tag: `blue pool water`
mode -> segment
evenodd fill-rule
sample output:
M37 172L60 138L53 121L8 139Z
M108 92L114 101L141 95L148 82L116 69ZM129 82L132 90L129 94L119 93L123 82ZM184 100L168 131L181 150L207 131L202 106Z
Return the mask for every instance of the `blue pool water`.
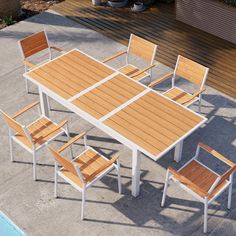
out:
M4 214L0 211L0 236L26 236L10 219Z

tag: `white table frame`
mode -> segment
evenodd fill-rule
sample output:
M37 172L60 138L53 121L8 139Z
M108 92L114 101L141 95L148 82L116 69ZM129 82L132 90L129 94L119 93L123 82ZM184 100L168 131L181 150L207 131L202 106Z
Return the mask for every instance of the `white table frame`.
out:
M143 86L148 91L152 91L181 107L199 116L203 119L198 125L193 128L179 139L167 148L157 156L154 156L146 150L139 146L120 134L103 123L104 117L97 119L92 116L86 112L82 110L72 103L72 98L77 98L83 95L85 91L80 92L71 98L67 100L63 98L40 83L36 81L28 75L32 71L36 70L46 64L50 63L58 58L66 54L64 54L58 57L35 68L29 72L24 73L24 77L39 87L40 101L42 112L45 116L49 117L48 96L55 100L68 109L72 111L87 121L118 141L123 144L127 147L132 150L132 194L135 198L139 195L140 189L140 177L141 157L141 153L143 153L151 158L156 161L173 148L175 148L174 159L177 163L181 160L183 143L184 139L205 123L207 119L199 114L196 113L188 108L181 105L158 92L153 90L137 81L134 80L116 70L81 51L77 49L74 49L66 53L67 54L72 51L76 50L92 59L113 70L115 72L92 86L85 90L90 91L94 88L108 81L118 74L121 74L127 78ZM117 112L140 97L142 97L138 95L133 98L118 108L106 115L106 118ZM143 91L142 94L146 94Z

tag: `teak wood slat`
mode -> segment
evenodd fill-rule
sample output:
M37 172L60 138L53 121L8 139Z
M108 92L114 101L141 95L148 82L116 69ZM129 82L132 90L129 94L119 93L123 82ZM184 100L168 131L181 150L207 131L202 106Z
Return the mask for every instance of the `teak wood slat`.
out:
M179 58L176 70L176 75L177 75L195 84L200 87L201 87L202 84L205 76L206 71L206 67L202 66L202 65L191 60L185 57L181 56L179 56Z
M25 58L29 57L34 54L43 50L49 48L49 47L46 36L44 32L45 31L42 31L29 36L20 41L20 42L24 56Z
M207 192L208 192L211 187L217 178L218 176L211 171L206 168L197 162L196 161L192 161L191 163L182 169L179 173L186 177L186 178L190 180L195 184L201 189Z
M87 56L76 50L74 50L56 59L48 64L43 65L40 67L28 73L28 76L61 96L65 99L68 99L110 75L115 72L113 70L107 67Z
M173 88L165 92L164 91L164 95L177 102L180 104L181 104L186 101L187 101L192 98L192 96L184 91L176 87ZM186 106L189 103L185 103Z
M108 119L104 122L104 123L122 135L130 140L134 143L141 147L145 150L152 154L152 155L156 155L160 154L161 150L156 147L155 144L151 144L148 142L147 142L138 136L134 133L129 131L129 128L128 130L126 126L125 128L122 126L118 124L120 123L113 121L113 117Z
M83 77L78 74L76 75L71 72L71 70L69 71L65 69L62 62L56 61L51 65L50 64L46 65L45 65L44 69L46 69L47 73L56 78L56 80L61 81L61 83L63 83L67 82L66 85L76 90L77 91L81 91L83 90L95 82L90 82L90 78L89 77L87 81L85 76L83 76ZM67 78L67 81L63 81L65 77L68 73L70 73L70 77ZM58 66L60 66L60 71L56 70L58 69Z
M135 35L132 35L129 51L130 53L135 55L146 60L146 61L150 63L152 59L153 55L154 47L155 49L156 45L146 40Z
M126 113L121 111L119 115L117 115L115 120L113 120L123 127L125 128L128 127L129 131L144 139L148 142L150 141L150 144L154 144L156 146L160 147L160 149L164 149L166 146L170 146L173 142L170 138L164 135L160 132L154 130L149 124L145 124L141 121L136 118L135 120L133 116L128 116Z
M201 121L202 118L201 118L190 112L185 110L184 113L182 107L172 103L172 102L159 95L159 96L155 93L154 92L150 92L137 101L137 103L142 103L145 108L149 107L149 109L152 109L155 114L160 115L164 115L163 119L164 118L165 118L172 123L176 124L181 126L184 131L189 128L193 126L197 123ZM184 122L185 124L182 123Z
M140 69L132 65L129 64L125 66L120 69L119 70L119 71L128 76L131 77L136 74L136 73L141 71ZM133 79L137 80L137 81L146 76L147 76L147 73L145 72L141 73L140 75L136 76L133 77Z
M99 119L111 112L118 107L128 101L146 89L144 87L131 80L127 78L122 75L118 75L106 82L98 86L98 87L76 99L72 102L78 107L81 108L87 112L91 115L94 115L98 119Z
M104 121L104 123L128 139L132 141L152 154L156 156L165 150L192 129L200 123L203 119L195 114L172 102L153 92L148 92L148 93L139 98ZM146 117L145 124L142 117ZM170 136L166 136L168 132L172 134ZM150 118L148 114L152 114ZM169 109L169 112L164 111Z

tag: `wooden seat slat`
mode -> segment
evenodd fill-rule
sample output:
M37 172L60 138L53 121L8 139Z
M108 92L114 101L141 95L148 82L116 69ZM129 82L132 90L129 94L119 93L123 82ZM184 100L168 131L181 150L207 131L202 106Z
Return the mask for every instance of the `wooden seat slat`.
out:
M119 69L120 72L128 76L132 77L132 75L133 75L141 70L133 65L129 64ZM137 76L134 76L133 79L137 81L148 75L146 72L143 72L143 73Z

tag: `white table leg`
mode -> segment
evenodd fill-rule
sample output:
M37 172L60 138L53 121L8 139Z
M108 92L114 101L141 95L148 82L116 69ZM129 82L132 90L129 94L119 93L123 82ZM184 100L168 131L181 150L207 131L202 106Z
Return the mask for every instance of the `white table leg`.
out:
M176 145L174 155L174 159L176 162L180 162L181 161L182 153L183 144L183 140L181 141Z
M139 195L140 185L140 169L141 155L140 151L136 150L138 149L133 149L132 158L132 196L137 197Z
M49 113L48 100L47 95L44 93L43 93L41 89L39 89L40 101L41 108L42 114L46 116L47 117L49 117Z

